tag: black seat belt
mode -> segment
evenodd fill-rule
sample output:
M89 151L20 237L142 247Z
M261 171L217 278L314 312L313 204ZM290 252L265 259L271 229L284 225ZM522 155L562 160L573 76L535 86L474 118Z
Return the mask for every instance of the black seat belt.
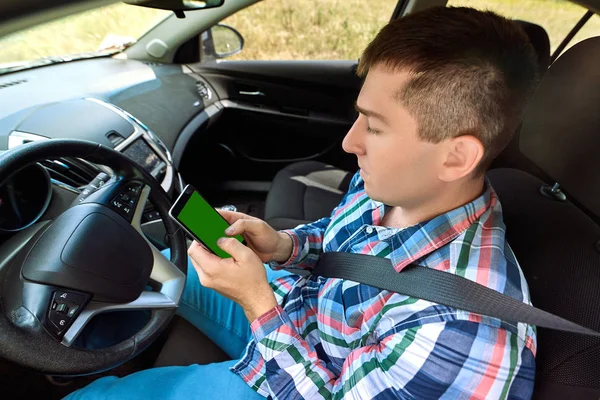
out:
M465 278L457 275L412 264L399 272L394 269L390 260L385 258L362 254L335 252L322 253L312 274L328 278L338 278L366 284L378 288L466 311L497 318L509 322L521 322L540 327L600 337L600 332L585 327L529 305Z

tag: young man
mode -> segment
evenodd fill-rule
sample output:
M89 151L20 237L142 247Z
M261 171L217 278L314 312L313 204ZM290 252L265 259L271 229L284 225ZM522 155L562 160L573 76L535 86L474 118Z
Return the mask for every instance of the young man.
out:
M500 203L484 174L489 164L512 138L536 81L536 60L527 36L513 23L494 14L463 8L435 8L389 23L363 53L357 72L366 79L356 103L359 116L342 143L344 150L357 156L360 170L352 180L349 191L330 217L286 231L276 232L263 221L239 213L222 212L232 224L226 235L244 234L248 248L233 239L221 239L220 246L233 257L222 260L195 243L188 249L192 264L181 313L239 360L205 366L171 367L141 372L123 379L103 378L77 394L88 399L92 394L136 397L258 398L262 396L280 399L381 398L531 398L534 383L536 341L534 327L509 323L344 280L286 274L269 284L263 261L275 268L295 267L310 270L323 252L342 251L389 258L397 272L412 263L460 275L529 304L529 294L525 279L505 239Z

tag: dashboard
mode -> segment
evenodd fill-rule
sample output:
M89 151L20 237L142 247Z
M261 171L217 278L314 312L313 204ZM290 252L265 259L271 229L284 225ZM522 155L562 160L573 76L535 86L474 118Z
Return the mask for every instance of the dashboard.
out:
M111 58L100 58L54 65L0 76L0 152L35 141L71 138L93 141L121 152L140 165L159 181L167 193L180 192L183 184L172 153L175 148L185 148L187 138L180 139L180 133L190 122L206 112L218 100L210 84L184 66L157 64ZM26 228L39 220L50 219L58 214L77 197L98 174L111 172L108 168L79 159L62 158L55 160L44 160L17 173L0 187L0 242L10 234ZM143 221L150 222L159 219L149 206Z
M51 195L50 178L48 172L40 166L35 165L27 167L13 175L8 181L0 187L0 231L6 233L16 232L26 228L37 221L43 214L46 210L51 200Z

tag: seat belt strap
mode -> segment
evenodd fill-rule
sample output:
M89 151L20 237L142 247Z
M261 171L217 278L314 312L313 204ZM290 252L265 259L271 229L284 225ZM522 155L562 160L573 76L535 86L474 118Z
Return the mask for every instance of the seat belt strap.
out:
M600 337L600 332L585 327L527 304L477 283L457 275L413 264L406 267L399 273L394 269L390 260L385 258L362 254L335 252L322 253L312 274L323 277L344 279L369 285L374 287L425 300L457 309L497 318L507 322L520 322L545 328Z

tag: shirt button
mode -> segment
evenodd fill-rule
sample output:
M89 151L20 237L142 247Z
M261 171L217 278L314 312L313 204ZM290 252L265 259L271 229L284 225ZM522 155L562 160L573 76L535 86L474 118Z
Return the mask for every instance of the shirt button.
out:
M366 230L367 234L371 234L373 232L373 228L370 226L366 228Z

